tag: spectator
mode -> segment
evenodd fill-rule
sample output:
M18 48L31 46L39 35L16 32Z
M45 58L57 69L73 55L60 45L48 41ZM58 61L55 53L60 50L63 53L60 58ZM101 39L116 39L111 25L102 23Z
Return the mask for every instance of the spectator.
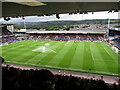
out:
M33 69L27 70L19 68L12 67L11 65L7 65L3 67L2 68L2 77L3 75L2 84L2 90L120 90L120 83L119 85L113 84L108 84L106 83L102 80L93 80L92 78L90 79L85 78L75 77L71 75L70 76L62 75L54 75L48 70L44 69L38 70L40 69Z

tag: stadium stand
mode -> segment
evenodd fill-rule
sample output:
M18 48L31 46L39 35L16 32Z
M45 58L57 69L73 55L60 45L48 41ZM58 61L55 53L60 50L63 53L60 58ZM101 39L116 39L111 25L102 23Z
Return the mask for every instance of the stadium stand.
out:
M1 26L0 33L0 35L8 35L12 34L7 28L6 26Z
M104 39L103 35L86 35L88 34L82 35L57 35L51 34L53 35L47 34L49 35L42 34L44 35L38 35L34 34L26 37L19 38L22 36L10 36L4 37L3 35L1 42L2 40L2 45L5 45L17 42L25 40L36 40L40 41L44 40L49 41L51 40L56 41L75 41L82 42L80 41L85 42L100 42L104 41Z
M113 42L111 44L118 48L119 50L120 48L120 37L116 38L115 38L111 40Z
M77 77L71 76L73 75L68 76L64 75L59 75L57 74L55 75L48 70L44 69L32 69L27 70L23 68L16 68L11 65L4 65L6 64L2 65L2 72L3 80L2 78L3 85L3 89L1 90L74 90L72 89L77 90L119 90L120 88L120 84L108 84L106 83L102 80L94 80L93 78L89 79Z
M23 68L16 68L11 65L4 64L2 67L2 79L3 77L2 81L3 85L2 90L74 90L72 89L79 90L100 90L104 89L109 90L119 90L120 88L120 84L110 84L106 83L102 80L95 80L92 78L90 79L77 77L70 75L72 76L62 75L58 75L60 74L55 75L48 70L44 69L32 69L27 70ZM88 42L104 42L105 40L104 36L100 34L94 35L86 34L82 35L72 34L67 35L65 34L60 35L52 34L41 34L43 35L35 34L31 34L31 35L26 37L18 36L14 36L3 37L2 40L2 45L5 45L15 43L20 41L29 40L36 40L40 41L44 40L49 41L49 40L58 41L71 41ZM117 40L119 39L115 39L115 41ZM20 38L21 37L23 38Z

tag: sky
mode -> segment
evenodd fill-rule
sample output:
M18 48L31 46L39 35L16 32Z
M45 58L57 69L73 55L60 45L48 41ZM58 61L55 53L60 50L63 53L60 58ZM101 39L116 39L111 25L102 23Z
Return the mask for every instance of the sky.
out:
M26 16L25 18L25 22L39 22L50 21L54 21L69 20L79 20L94 19L109 19L107 18L114 19L118 19L118 12L111 13L107 13L109 12L107 11L103 12L94 12L94 14L90 13L86 14L76 14L72 15L66 14L62 14L58 15L60 16L60 19L57 19L55 15L51 16L37 17L39 16ZM22 18L10 18L12 19L8 21L4 21L4 20L2 17L0 20L0 23L12 23L23 22Z

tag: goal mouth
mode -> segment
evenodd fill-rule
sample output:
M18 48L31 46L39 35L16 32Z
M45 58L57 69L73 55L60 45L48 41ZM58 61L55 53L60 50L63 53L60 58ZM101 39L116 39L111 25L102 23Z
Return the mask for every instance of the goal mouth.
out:
M55 53L57 52L49 48L42 46L41 46L31 51L35 52L48 53Z

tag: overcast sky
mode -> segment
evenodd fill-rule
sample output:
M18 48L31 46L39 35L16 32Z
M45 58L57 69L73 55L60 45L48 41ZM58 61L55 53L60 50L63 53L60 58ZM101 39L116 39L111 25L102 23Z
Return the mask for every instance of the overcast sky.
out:
M118 19L118 12L110 13L107 12L109 11L105 12L95 12L94 14L90 13L86 14L78 14L72 15L66 14L62 14L58 15L60 16L60 19L57 19L55 15L51 16L38 17L36 16L29 16L25 17L25 21L28 22L38 22L47 21L51 21L66 20L78 20L93 19L109 19L107 18L114 19ZM4 23L13 23L14 22L15 23L24 21L20 18L13 18L9 21L4 21L3 17L1 20L0 18L0 24L1 22Z

